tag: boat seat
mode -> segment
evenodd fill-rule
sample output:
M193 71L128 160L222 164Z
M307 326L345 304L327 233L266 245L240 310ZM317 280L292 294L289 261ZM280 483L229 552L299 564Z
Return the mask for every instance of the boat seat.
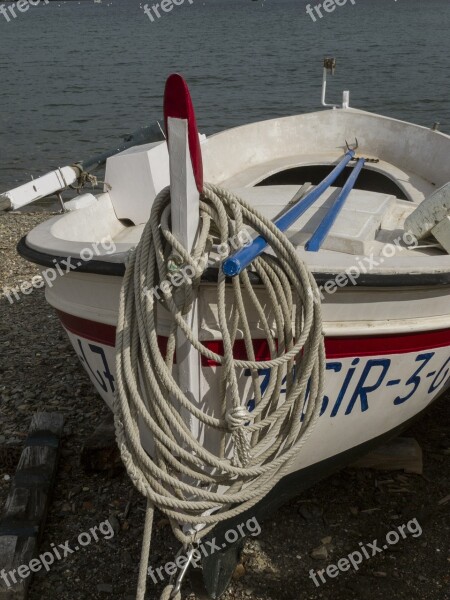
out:
M338 216L322 246L323 249L357 255L366 255L371 253L377 244L375 240L376 232L380 229L384 216L393 208L397 201L395 196L382 193L353 189L350 193L342 210ZM282 212L298 190L298 186L284 185L233 189L232 191L251 204L268 219L273 220ZM291 226L287 233L290 240L295 246L301 246L305 244L324 217L340 192L341 188L331 187Z

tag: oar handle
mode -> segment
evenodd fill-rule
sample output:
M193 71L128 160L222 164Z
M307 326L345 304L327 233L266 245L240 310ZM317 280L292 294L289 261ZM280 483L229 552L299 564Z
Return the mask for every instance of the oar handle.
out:
M320 249L351 191L354 187L358 177L365 163L365 158L360 158L335 201L308 241L305 245L305 250L309 251L316 252Z
M312 191L302 198L296 204L280 217L273 222L283 232L287 230L334 182L353 158L355 154L355 150L349 150L338 164L325 179L316 186ZM223 272L229 277L233 277L237 275L242 271L262 253L268 244L264 237L260 235L248 246L239 250L232 256L228 258L223 262L222 267Z

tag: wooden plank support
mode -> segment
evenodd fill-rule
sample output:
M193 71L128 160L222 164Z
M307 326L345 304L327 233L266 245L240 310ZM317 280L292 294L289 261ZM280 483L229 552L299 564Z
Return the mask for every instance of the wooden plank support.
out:
M423 460L421 447L414 438L398 437L389 442L380 446L351 465L352 467L361 468L369 468L377 470L402 470L408 473L423 474Z
M113 413L109 413L107 417L102 421L93 434L88 437L84 443L81 452L81 464L86 473L105 472L111 477L122 472L124 468L116 441L114 418Z
M43 532L50 500L50 494L54 483L64 423L64 417L58 413L37 413L33 416L28 435L16 471L0 522L0 600L25 600L32 573L27 566L37 553L39 540ZM14 569L17 583L8 575ZM22 566L26 567L21 569L22 576L16 571Z

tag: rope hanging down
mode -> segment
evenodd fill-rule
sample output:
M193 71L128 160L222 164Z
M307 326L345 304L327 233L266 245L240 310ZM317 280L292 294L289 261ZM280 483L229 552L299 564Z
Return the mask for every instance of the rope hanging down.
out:
M175 535L185 547L198 541L219 522L239 515L262 499L288 471L291 459L297 455L311 433L318 419L323 391L325 357L319 296L315 280L285 235L251 206L228 191L206 183L200 201L200 222L197 242L192 254L187 253L170 232L170 190L166 187L155 199L150 217L138 246L131 252L121 292L116 344L116 366L117 388L114 407L117 439L128 474L148 503L137 598L144 600L153 514L155 505L169 518ZM223 340L223 357L206 348L184 318L190 312L212 244L225 244L246 226L251 227L268 241L276 256L264 254L251 264L264 288L264 306L259 291L252 286L246 270L228 284L219 266L217 287L218 326ZM177 333L180 329L200 355L219 363L221 413L214 416L198 409L180 388L172 373ZM182 264L191 266L197 275L176 289L163 286L161 303L148 292L170 276L170 256L179 255ZM206 429L214 430L221 440L220 451L216 456L199 443L180 416L180 409L187 411ZM245 303L251 306L270 349L270 361L256 361ZM243 369L250 369L255 407L250 413L239 396L238 377ZM163 307L171 316L171 328L164 356L158 345L158 313ZM154 457L150 457L141 447L139 425L147 427L154 440ZM243 337L248 360L238 360L233 357L233 346L238 333ZM263 395L260 390L259 369L270 369L270 380ZM168 585L163 598L181 597ZM203 528L191 534L182 525ZM225 452L231 439L233 451L231 459ZM226 294L226 289L232 291L232 302Z

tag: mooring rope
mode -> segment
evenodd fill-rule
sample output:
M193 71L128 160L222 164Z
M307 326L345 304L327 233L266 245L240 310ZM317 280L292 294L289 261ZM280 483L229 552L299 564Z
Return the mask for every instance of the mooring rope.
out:
M116 343L116 367L117 389L114 406L117 439L124 464L135 486L148 499L137 598L143 600L145 594L154 507L158 507L170 520L175 536L185 547L200 540L219 522L237 516L259 502L289 470L289 465L309 437L318 419L323 391L325 357L319 296L315 280L286 236L249 204L228 191L206 183L201 197L198 240L192 253L188 253L170 232L170 188L158 193L140 242L130 255L121 291ZM201 342L197 331L192 331L186 320L199 288L201 276L208 264L206 258L215 244L226 244L248 226L264 236L275 255L264 254L251 264L261 283L255 289L246 270L228 284L219 266L217 284L218 329L224 346L223 355L218 355ZM221 365L218 371L221 413L214 415L198 408L180 387L173 374L177 336L181 332L202 356ZM186 412L206 430L214 431L221 441L219 451L216 455L202 445L182 417ZM249 306L268 345L271 360L256 361L248 315ZM250 411L239 395L238 378L243 369L249 369L255 403ZM193 267L195 275L177 287L158 286L173 275L174 264ZM172 319L166 349L162 352L158 343L158 316ZM148 430L154 441L153 457L147 455L140 442L140 427ZM233 346L238 337L243 338L248 360L233 358ZM263 394L260 388L260 369L270 369L270 379ZM170 584L164 591L162 598L181 597ZM161 298L155 299L154 288Z

